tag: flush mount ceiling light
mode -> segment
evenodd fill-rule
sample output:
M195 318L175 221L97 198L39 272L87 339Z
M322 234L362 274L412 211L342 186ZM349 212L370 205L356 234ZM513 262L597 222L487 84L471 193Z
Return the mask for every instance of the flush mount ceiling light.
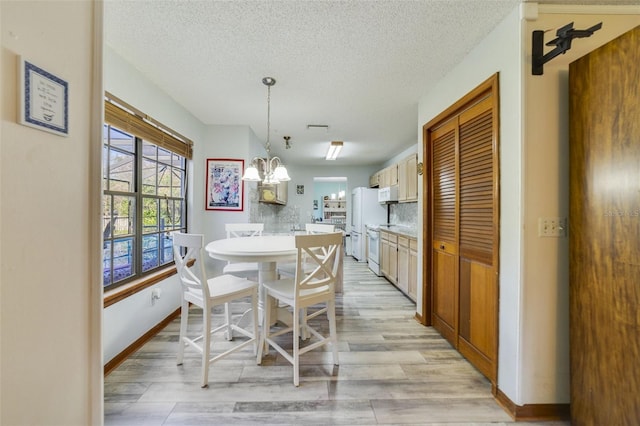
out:
M343 141L331 141L330 144L328 151L325 158L327 160L336 160L343 146Z
M267 87L268 91L267 98L267 140L265 146L267 154L267 158L255 157L253 158L250 166L246 168L244 175L242 179L248 181L262 181L266 184L278 184L281 182L290 180L288 173L280 158L276 156L270 158L270 92L271 88L277 81L271 77L266 77L261 80ZM263 172L263 178L261 177L258 168L260 167ZM288 145L288 139L286 141Z
M329 131L329 126L324 124L308 124L307 126L307 130L323 130L327 132Z

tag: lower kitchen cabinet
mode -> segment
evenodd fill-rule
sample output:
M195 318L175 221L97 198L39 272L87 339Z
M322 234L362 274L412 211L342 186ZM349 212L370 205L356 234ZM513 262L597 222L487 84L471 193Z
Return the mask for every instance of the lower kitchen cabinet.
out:
M408 294L409 270L409 240L407 237L399 236L397 246L398 247L397 254L397 270L398 274L397 281L397 287L406 294Z
M414 301L416 300L417 292L417 239L380 230L381 252L381 271L384 277Z
M416 301L417 297L417 292L418 284L417 280L418 262L417 248L418 246L417 239L409 239L409 263L408 286L408 295L412 300Z
M390 255L389 250L389 232L380 231L380 271L384 277L388 277L389 273L389 259Z

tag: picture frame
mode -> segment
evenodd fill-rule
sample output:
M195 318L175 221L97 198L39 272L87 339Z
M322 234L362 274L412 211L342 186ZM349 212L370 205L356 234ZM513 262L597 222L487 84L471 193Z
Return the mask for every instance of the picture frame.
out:
M65 137L69 135L69 83L62 79L26 60L20 56L18 61L19 69L19 123L24 125Z
M241 179L244 171L244 159L210 158L206 160L206 182L205 205L206 210L239 211L243 211L244 207L244 181Z

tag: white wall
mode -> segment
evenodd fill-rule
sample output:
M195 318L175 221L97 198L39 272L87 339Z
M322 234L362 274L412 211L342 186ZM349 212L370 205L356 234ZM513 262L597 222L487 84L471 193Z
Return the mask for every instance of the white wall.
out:
M111 49L106 46L104 65L104 90L116 96L193 141L194 145L194 153L202 149L206 127L155 85L151 83L138 71ZM180 287L178 279L174 276L104 309L104 316L102 337L104 360L105 364L178 308L180 304ZM187 220L190 231L197 230L204 201L199 203L197 195L204 193L204 189L199 193L197 185L189 185L188 190ZM193 179L205 170L195 156L189 166L188 177L189 181L198 184L201 179ZM161 289L161 297L153 305L151 301L151 291L156 288Z
M522 70L521 57L521 36L519 12L517 7L503 22L450 73L446 76L420 101L419 114L420 135L422 135L422 126L495 73L499 73L500 109L500 203L501 237L500 244L499 365L498 386L511 400L519 404L518 393L520 382L518 361L520 356L520 322L521 297L520 278L522 261L521 236L521 217L522 169L521 162L522 106L521 79ZM421 155L424 148L421 140Z
M568 144L567 77L568 63L623 32L640 23L634 8L567 6L540 6L540 16L536 5L526 5L536 19L528 22L515 10L452 72L445 77L420 101L419 128L456 101L495 72L499 72L500 90L500 274L499 365L498 388L517 405L569 402L568 281L568 239L540 238L537 234L537 217L566 217L568 213ZM542 76L531 76L531 30L557 28L574 20L576 28L586 28L602 20L604 28L598 36L574 41L572 50L548 63ZM423 149L422 143L418 153L422 159Z
M6 425L98 425L102 423L102 368L100 348L100 266L95 247L99 244L99 171L100 123L91 121L101 115L101 104L95 101L94 93L101 91L101 67L93 64L101 61L101 19L94 25L94 2L47 1L2 1L0 5L2 55L0 71L1 106L0 169L0 240L2 259L0 263L1 408L0 423ZM69 82L69 136L63 137L17 124L18 55Z
M231 211L205 210L206 172L206 158L215 158L244 159L246 168L253 157L252 146L253 131L247 126L207 126L203 141L194 147L194 158L193 162L194 178L191 185L194 189L194 195L193 220L190 226L191 232L204 234L205 241L226 238L224 225L228 223L249 222L248 188L249 182L243 182L244 192L243 211ZM211 273L220 273L224 262L207 259L207 270Z
M401 152L397 154L392 158L388 160L383 164L382 168L398 163L403 160L410 155L416 153L419 149L420 145L420 141L422 138L422 130L420 127L419 136L419 141L416 141L416 144L410 146Z
M529 61L524 69L525 105L524 151L523 248L525 254L522 273L522 319L523 329L521 365L523 386L520 390L520 399L529 403L569 402L569 255L568 238L539 238L537 232L538 217L569 217L569 150L568 71L569 63L634 27L640 24L640 14L617 14L632 12L632 8L600 7L596 8L582 7L578 8L541 6L537 18L525 22L525 58L531 55L531 34L533 30L558 28L572 22L577 29L588 28L601 21L604 26L589 38L575 39L569 51L545 64L543 76L532 76ZM640 13L639 5L635 12Z

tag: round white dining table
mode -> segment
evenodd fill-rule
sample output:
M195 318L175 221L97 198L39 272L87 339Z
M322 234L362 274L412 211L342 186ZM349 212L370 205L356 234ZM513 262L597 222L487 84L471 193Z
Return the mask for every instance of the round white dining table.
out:
M236 262L255 262L259 263L258 278L260 285L259 297L260 307L264 306L264 293L262 283L277 279L276 268L278 262L295 260L297 250L295 246L295 237L291 235L269 235L267 236L259 236L230 238L212 241L205 246L205 250L213 259ZM285 323L290 323L290 313L277 311L276 316L271 316Z

